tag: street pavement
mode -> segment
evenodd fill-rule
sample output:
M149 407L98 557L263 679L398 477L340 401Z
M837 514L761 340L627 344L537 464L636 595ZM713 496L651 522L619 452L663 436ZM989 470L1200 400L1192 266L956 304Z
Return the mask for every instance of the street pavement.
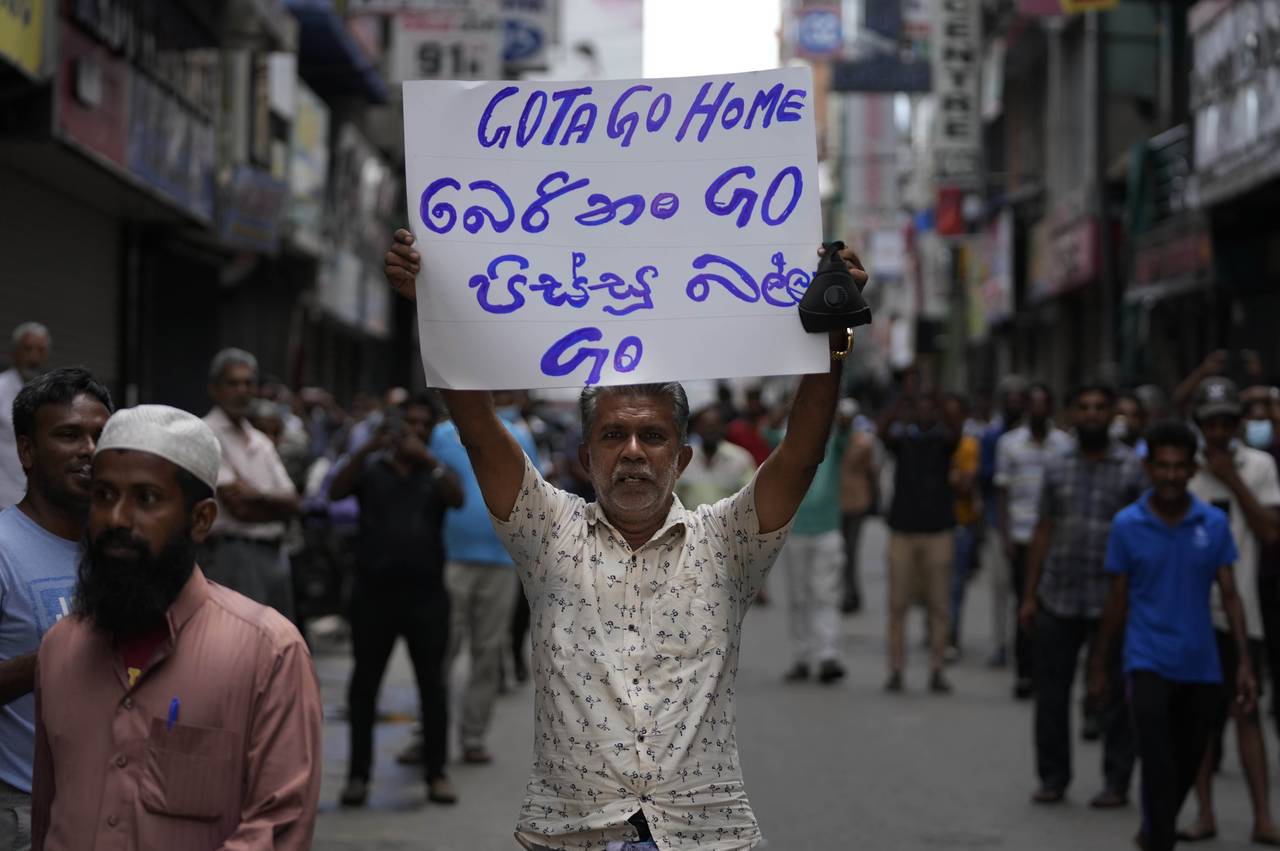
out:
M1101 787L1100 745L1076 740L1075 779L1065 803L1047 808L1029 803L1034 784L1031 705L1011 698L1011 673L985 667L991 645L991 594L985 572L972 584L966 611L965 656L948 670L956 693L937 697L927 692L927 656L923 648L923 610L912 614L906 694L893 696L881 692L885 673L885 530L878 521L866 524L862 553L866 609L844 620L850 677L836 686L782 684L781 676L789 665L784 586L780 574L770 578L771 606L754 608L746 622L738 681L738 738L747 789L770 851L845 849L1042 849L1129 849L1138 824L1136 776L1131 794L1135 803L1120 811L1093 812L1086 803ZM425 803L425 788L414 770L395 764L394 755L409 739L416 700L408 660L399 648L384 684L371 800L365 809L344 811L335 804L345 776L348 747L344 711L349 653L322 645L316 655L326 708L324 784L314 849L327 851L512 851L513 830L531 759L532 710L530 685L517 686L497 704L489 745L497 760L489 766L450 766L461 800L455 807ZM1216 786L1219 839L1205 846L1213 851L1247 849L1251 822L1244 785L1231 739ZM456 684L465 673L463 662L453 671ZM1183 811L1184 824L1195 808L1190 801ZM1271 737L1269 755L1276 760L1276 741Z

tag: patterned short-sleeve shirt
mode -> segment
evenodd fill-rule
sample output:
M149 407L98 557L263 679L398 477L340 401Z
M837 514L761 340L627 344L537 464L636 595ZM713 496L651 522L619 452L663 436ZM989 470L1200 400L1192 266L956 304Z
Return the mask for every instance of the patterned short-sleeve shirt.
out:
M728 851L755 847L761 836L745 793L736 745L734 697L741 625L749 607L786 538L788 528L760 535L755 508L755 483L714 504L688 511L676 498L662 526L647 544L634 551L598 506L552 486L526 461L525 480L509 521L494 518L494 526L515 561L530 605L535 693L535 759L515 836L524 846L599 851L610 841L635 837L626 820L642 809L659 848Z

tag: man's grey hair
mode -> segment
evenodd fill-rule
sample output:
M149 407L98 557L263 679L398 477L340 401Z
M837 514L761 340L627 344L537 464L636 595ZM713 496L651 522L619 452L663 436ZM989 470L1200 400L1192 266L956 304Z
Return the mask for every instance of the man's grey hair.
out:
M33 321L29 321L20 324L13 330L11 341L14 346L19 345L26 336L33 334L43 337L47 345L52 346L52 341L51 334L46 326L41 323Z
M209 379L211 383L216 383L227 368L233 365L241 365L248 366L256 375L258 371L258 361L254 355L244 350L232 347L221 350L212 359L209 372Z
M659 383L609 386L594 386L585 388L580 395L579 404L582 425L583 443L588 443L600 398L607 396L619 396L653 398L661 397L671 400L679 444L684 445L687 441L690 413L687 395L681 384L677 382Z

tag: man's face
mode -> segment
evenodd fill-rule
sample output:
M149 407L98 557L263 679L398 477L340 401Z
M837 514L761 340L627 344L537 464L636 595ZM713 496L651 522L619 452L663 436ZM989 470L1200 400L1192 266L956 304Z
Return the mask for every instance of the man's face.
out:
M82 513L88 506L91 490L92 457L99 437L110 415L108 409L93 395L81 394L64 404L45 404L36 410L33 436L17 439L19 459L28 476L28 489L39 494L61 508Z
M600 504L611 521L618 525L637 526L665 516L677 478L692 457L690 448L680 444L673 406L665 397L642 397L605 394L599 398L590 434L584 435L585 446L580 449L580 460L589 473Z
M1195 462L1186 449L1172 446L1162 446L1154 449L1146 460L1147 472L1157 499L1165 503L1173 503L1181 501L1186 495L1188 483L1195 472L1196 467Z
M919 426L925 428L930 428L938 422L939 418L938 405L932 397L925 396L919 398L916 403L916 421Z
M724 422L718 407L710 407L700 413L694 425L694 430L704 443L710 446L718 445L724 439Z
M257 389L257 376L255 370L246 364L232 363L225 367L210 387L210 392L214 402L220 408L230 417L237 420L244 418L248 413Z
M1030 420L1039 424L1045 423L1051 414L1051 406L1048 394L1041 389L1033 389L1028 395L1027 413Z
M279 416L251 416L250 421L253 427L264 433L271 440L274 445L278 446L282 437L283 431L283 425Z
M1126 434L1131 437L1139 436L1144 429L1145 425L1142 409L1136 400L1131 398L1122 398L1116 401L1116 416L1123 421Z
M12 364L18 371L24 381L29 381L39 375L43 370L48 360L49 352L48 339L43 334L35 333L27 333L16 343L12 353Z
M1115 410L1113 404L1104 393L1096 391L1088 391L1080 394L1076 399L1072 411L1076 428L1083 440L1106 438Z
M1202 419L1198 424L1207 446L1217 449L1225 450L1229 448L1231 442L1237 435L1240 423L1238 418L1230 415L1219 414Z
M958 433L963 430L966 418L966 413L964 405L958 400L953 398L948 398L943 402L942 415L943 421L948 428Z
M435 422L434 414L431 409L421 405L409 405L404 410L402 416L402 422L406 433L413 435L425 444L429 442Z
M175 464L148 452L111 449L100 453L94 461L92 495L87 533L87 554L81 565L77 593L77 610L89 616L101 627L116 634L138 633L156 627L185 584L194 566L194 545L204 541L217 511L212 500L204 500L189 511Z
M1005 394L1003 398L1003 411L1004 417L1007 422L1013 422L1021 419L1027 408L1027 397L1026 393L1020 390L1014 390Z

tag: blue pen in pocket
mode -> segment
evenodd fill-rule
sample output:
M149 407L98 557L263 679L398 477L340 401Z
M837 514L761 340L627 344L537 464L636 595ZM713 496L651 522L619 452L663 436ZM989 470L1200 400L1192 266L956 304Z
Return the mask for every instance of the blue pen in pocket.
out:
M179 698L175 697L171 700L166 726L166 731L171 731L177 721L179 716L180 704Z

